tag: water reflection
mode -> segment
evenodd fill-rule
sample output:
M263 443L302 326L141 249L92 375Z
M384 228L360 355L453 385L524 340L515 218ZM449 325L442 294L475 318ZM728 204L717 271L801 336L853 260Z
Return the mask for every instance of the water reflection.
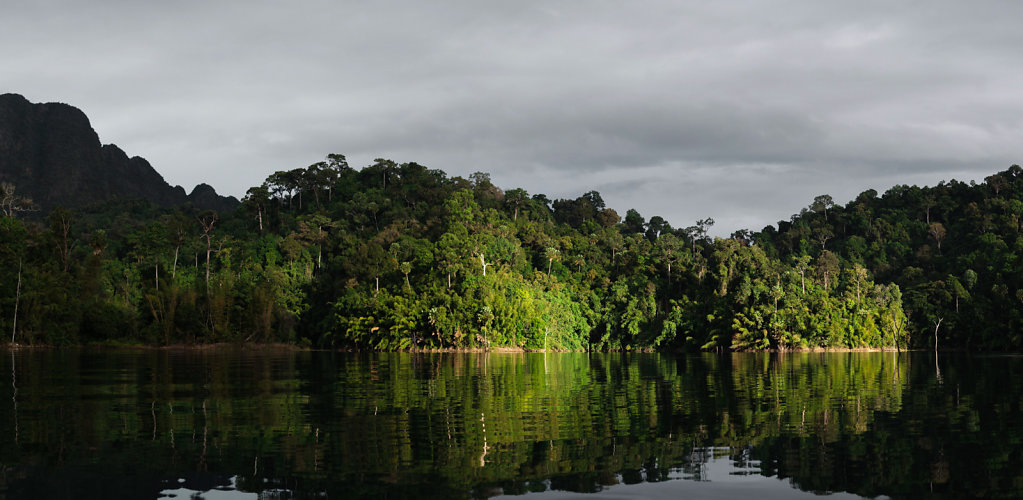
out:
M290 498L290 492L283 490L269 490L258 493L239 491L236 486L236 477L225 478L221 476L210 475L203 477L186 479L181 477L175 481L167 481L164 489L159 492L159 498L176 499L235 500L252 500L274 498Z
M203 498L258 493L264 498L381 497L485 498L500 495L587 493L672 496L688 491L717 495L746 488L813 493L847 492L865 496L1020 496L1022 487L1020 393L1011 383L1023 368L1022 358L914 355L892 353L691 355L490 353L484 354L335 353L224 349L203 351L100 350L36 350L11 352L2 373L11 372L11 383L0 403L0 490L7 498L149 498L201 494Z
M673 499L684 498L717 499L756 498L765 500L801 498L819 498L818 494L795 490L788 484L775 478L763 476L757 461L750 459L749 449L734 450L729 448L708 447L693 450L690 462L670 472L667 476L651 481L627 481L624 475L617 477L617 485L604 486L598 498L591 494L562 490L552 490L521 495L515 494L514 498L545 500L580 498L597 500L622 499ZM829 494L829 499L843 499L862 498L856 495L838 492Z

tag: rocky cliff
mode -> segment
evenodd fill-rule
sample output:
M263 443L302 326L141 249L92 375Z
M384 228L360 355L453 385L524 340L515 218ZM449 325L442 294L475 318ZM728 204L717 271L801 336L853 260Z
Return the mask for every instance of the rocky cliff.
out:
M188 195L181 186L170 186L146 160L140 157L130 157L116 145L102 145L85 114L77 108L61 103L34 104L17 94L1 94L0 99L0 181L13 184L20 195L30 197L41 210L46 211L55 206L78 207L114 198L143 198L164 206L174 206L190 202L201 209L228 210L239 204L235 198L219 196L209 185L200 184Z

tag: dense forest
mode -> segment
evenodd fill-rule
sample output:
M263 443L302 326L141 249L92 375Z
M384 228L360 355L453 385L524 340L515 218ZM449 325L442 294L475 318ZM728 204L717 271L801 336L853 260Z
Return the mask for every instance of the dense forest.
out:
M463 348L752 350L818 347L897 347L1017 349L1023 345L1023 276L1021 272L1023 188L1018 165L986 179L984 184L942 183L935 187L896 186L881 195L870 189L843 207L824 194L791 219L757 232L742 230L725 239L709 237L710 217L676 229L660 216L645 218L633 209L620 216L593 190L573 199L552 199L520 189L501 190L483 172L456 178L418 164L380 160L359 170L349 166L344 156L333 154L312 166L271 174L262 185L249 189L237 210L219 213L190 207L162 208L140 200L115 200L73 211L60 208L36 214L11 184L0 188L0 327L20 344L274 342L347 349Z

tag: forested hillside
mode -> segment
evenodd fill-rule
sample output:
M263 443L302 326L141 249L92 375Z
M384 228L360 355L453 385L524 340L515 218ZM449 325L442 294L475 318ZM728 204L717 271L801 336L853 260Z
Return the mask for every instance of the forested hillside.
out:
M986 178L982 184L945 181L933 187L895 186L880 196L873 190L866 191L844 206L834 205L829 196L819 196L809 208L776 228L767 228L756 236L757 243L768 255L790 262L810 255L814 263L837 256L843 266L863 266L877 282L896 283L902 291L904 308L910 317L914 341L918 344L937 343L938 347L1017 349L1023 347L1023 190L1023 170L1017 165Z
M620 215L591 190L574 199L553 200L518 189L501 190L482 172L463 179L418 165L380 160L362 169L350 168L343 155L332 155L311 167L273 173L262 185L250 189L237 211L227 213L154 207L144 202L116 201L79 211L53 210L43 225L18 219L17 196L5 198L0 261L0 326L19 343L119 342L157 344L250 341L361 349L521 347L529 349L740 349L885 346L933 347L937 323L940 347L1016 348L1020 346L1020 218L1023 213L1023 186L1016 166L976 186L953 182L932 188L897 186L880 197L868 190L843 208L824 195L791 220L757 233L738 231L729 238L710 238L711 218L676 229L658 215L647 219L632 209Z

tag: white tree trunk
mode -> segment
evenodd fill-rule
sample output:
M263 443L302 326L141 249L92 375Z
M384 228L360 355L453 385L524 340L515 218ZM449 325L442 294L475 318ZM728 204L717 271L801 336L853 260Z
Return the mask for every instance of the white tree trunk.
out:
M19 260L19 270L17 283L16 290L16 301L14 310L14 314L12 332L12 337L11 342L13 345L15 338L16 333L17 315L18 308L20 301L20 294L22 270L23 261Z

